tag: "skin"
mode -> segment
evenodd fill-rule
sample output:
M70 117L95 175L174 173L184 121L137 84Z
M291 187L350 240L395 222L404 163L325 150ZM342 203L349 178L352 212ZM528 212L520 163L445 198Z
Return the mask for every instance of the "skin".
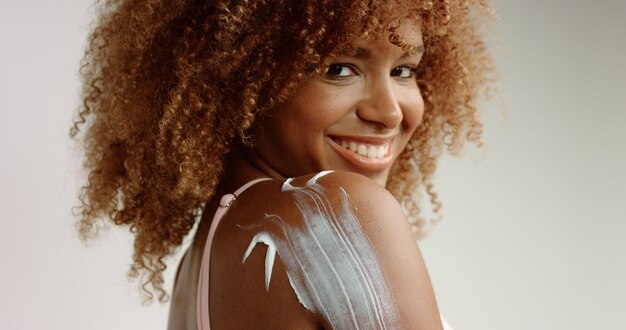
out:
M288 225L296 227L304 225L300 214L288 194L281 194L280 188L285 178L294 177L294 185L302 185L316 173L323 170L338 171L322 178L319 182L329 193L327 197L334 208L342 204L336 189L341 187L348 193L360 225L378 257L385 279L398 307L400 326L406 329L442 329L431 284L421 256L403 211L390 193L383 189L391 167L422 119L423 101L411 69L418 66L421 53L408 53L385 40L359 40L356 44L359 52L338 57L325 74L313 78L301 86L291 98L258 123L254 131L256 144L254 148L245 150L235 156L212 201L208 203L192 245L181 262L172 299L169 329L196 329L195 315L198 274L207 234L219 198L253 179L267 177L277 179L256 184L238 197L221 222L212 245L210 277L211 327L218 329L240 328L307 329L329 328L328 320L310 312L300 304L288 280L284 266L278 257L274 265L270 290L266 292L264 281L266 246L258 246L243 265L241 259L253 236L260 230L274 230L263 222L266 213L279 215ZM376 146L390 145L389 151L384 157L375 159L358 156L340 145L341 139ZM399 32L407 42L420 48L422 35L415 26L403 23ZM256 231L241 228L256 227Z
M355 44L359 50L356 54L337 57L324 75L312 79L301 86L290 100L280 106L269 116L263 118L256 130L257 143L249 158L253 164L274 177L284 178L333 169L359 173L370 178L382 186L386 183L391 165L406 145L422 118L424 106L413 72L421 58L421 52L406 52L384 40L361 40ZM354 142L358 144L382 146L388 142L390 149L388 156L376 161L362 157L353 157L354 152L343 152L344 148L339 145L339 141ZM400 33L409 43L423 49L421 35L414 26L408 25L401 28Z

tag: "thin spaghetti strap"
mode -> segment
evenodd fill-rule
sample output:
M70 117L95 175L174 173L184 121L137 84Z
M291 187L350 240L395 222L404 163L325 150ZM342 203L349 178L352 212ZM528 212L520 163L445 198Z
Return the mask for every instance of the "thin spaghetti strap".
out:
M251 186L261 181L272 180L269 178L261 178L250 181L242 186L233 193L224 195L220 200L220 204L215 214L211 223L203 252L198 282L197 303L197 325L199 330L210 330L209 304L209 281L210 259L212 241L219 223L224 214L228 211L229 206L233 203L238 196Z

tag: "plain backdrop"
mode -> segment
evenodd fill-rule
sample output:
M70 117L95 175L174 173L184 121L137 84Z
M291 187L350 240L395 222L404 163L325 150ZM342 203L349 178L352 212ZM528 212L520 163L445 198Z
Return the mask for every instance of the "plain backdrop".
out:
M479 150L470 146L459 159L444 156L435 181L444 205L444 220L421 245L443 314L457 330L486 329L626 329L626 173L626 63L626 0L539 0L517 1L495 0L500 19L496 25L500 45L495 49L501 76L501 97L488 104L483 110L486 148ZM141 305L136 282L129 283L125 276L131 257L131 237L125 229L113 229L89 248L81 244L75 234L71 208L76 202L79 168L77 149L67 135L79 98L78 66L93 12L92 1L65 0L51 1L15 1L0 0L0 329L165 329L168 304Z

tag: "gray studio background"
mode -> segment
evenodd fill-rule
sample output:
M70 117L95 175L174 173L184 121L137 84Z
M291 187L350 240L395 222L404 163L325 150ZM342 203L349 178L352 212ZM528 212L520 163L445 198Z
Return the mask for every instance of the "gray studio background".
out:
M496 52L501 72L502 96L484 109L486 149L467 148L462 159L444 158L435 180L444 206L444 221L421 246L435 287L441 312L457 330L503 329L626 329L626 197L626 36L626 1L539 0L523 1L494 1L501 20L496 25L500 41ZM0 1L0 308L0 329L165 329L168 304L141 306L136 284L127 282L125 275L131 256L130 234L115 228L88 249L80 244L73 229L70 207L75 204L78 165L76 151L67 134L78 99L78 68L91 14L91 1Z

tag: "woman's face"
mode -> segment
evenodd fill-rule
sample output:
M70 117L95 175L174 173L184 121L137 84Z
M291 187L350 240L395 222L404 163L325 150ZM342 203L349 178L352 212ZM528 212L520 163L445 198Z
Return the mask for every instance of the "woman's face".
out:
M356 53L337 57L323 75L315 77L304 83L289 100L278 107L268 116L262 119L256 131L256 144L254 148L258 156L277 173L285 177L293 177L323 170L340 170L354 172L367 176L384 186L393 163L406 145L422 118L424 105L415 77L415 72L423 52L423 45L420 31L415 25L403 24L398 31L406 42L416 47L417 52L407 52L385 40L358 40Z

